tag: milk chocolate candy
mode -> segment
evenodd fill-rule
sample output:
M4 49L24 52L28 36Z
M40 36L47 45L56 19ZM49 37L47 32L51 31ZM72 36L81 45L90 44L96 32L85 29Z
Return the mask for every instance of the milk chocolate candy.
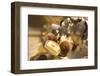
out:
M60 46L61 49L60 56L64 57L68 55L67 54L69 51L70 47L68 42L66 41L65 41L61 43Z

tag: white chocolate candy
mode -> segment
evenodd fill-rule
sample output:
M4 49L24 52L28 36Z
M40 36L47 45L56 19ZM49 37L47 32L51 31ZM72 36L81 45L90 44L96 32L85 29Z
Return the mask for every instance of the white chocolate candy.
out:
M47 40L49 41L46 41L45 46L44 46L48 51L51 55L57 56L60 52L61 51L59 45L55 42L51 40Z

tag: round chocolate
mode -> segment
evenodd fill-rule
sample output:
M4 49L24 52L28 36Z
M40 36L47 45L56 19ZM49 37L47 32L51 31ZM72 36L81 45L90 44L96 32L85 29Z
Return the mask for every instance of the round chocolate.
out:
M61 49L60 56L64 57L67 56L67 52L68 53L70 48L68 47L70 47L68 42L66 41L65 41L61 43L60 46Z

